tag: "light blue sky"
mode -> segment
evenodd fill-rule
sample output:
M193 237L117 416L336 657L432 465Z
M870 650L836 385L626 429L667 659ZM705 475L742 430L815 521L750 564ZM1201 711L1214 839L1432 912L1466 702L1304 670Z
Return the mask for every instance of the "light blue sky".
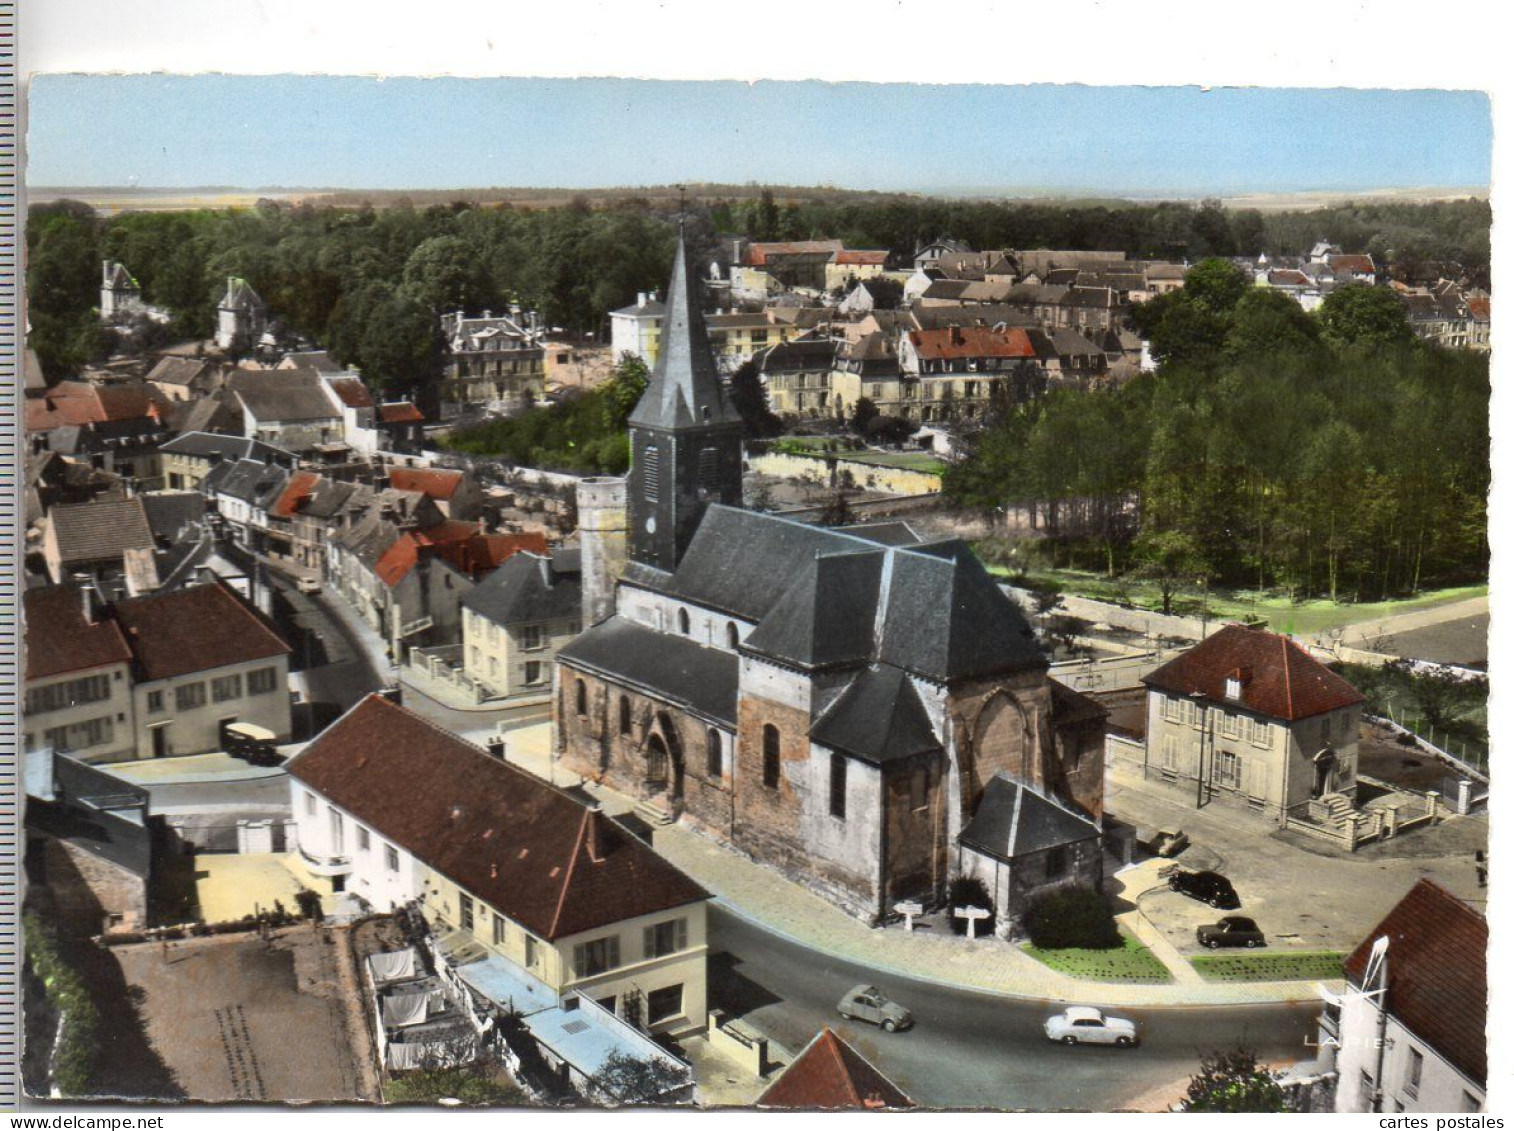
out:
M1070 191L1139 195L1487 186L1490 176L1492 129L1488 97L1476 92L1228 89L1051 86L1017 87L518 79L388 79L306 77L45 75L31 87L28 179L35 186L459 188L493 186L599 187L692 181L824 184L880 190L1005 192Z

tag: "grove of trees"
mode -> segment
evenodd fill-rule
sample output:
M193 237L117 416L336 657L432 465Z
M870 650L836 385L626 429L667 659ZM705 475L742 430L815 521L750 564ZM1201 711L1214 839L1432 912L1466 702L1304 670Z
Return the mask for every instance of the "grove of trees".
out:
M1139 307L1136 315L1161 365L1116 390L1062 391L1010 408L974 439L970 457L947 470L946 493L959 503L986 509L1030 507L1062 563L1100 569L1112 576L1129 571L1172 585L1200 583L1287 591L1293 596L1374 601L1419 590L1423 585L1485 579L1488 559L1486 498L1490 482L1488 357L1417 343L1391 290L1360 285L1340 288L1312 316L1278 293L1242 285L1242 273L1223 260L1197 264L1184 289Z

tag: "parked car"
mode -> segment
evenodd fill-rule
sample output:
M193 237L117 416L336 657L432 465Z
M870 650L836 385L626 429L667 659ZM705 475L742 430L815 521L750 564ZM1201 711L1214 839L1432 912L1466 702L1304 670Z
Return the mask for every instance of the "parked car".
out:
M838 1004L838 1013L845 1018L866 1021L879 1025L886 1031L891 1032L909 1028L913 1023L912 1015L908 1009L891 1000L875 987L868 985L857 985L847 992Z
M1171 889L1208 904L1213 907L1226 910L1238 908L1241 902L1233 886L1227 878L1220 874L1212 871L1191 872L1179 870L1168 875L1168 884Z
M296 583L296 587L298 591L304 594L317 594L321 592L322 588L322 584L320 578L316 577L299 577Z
M1139 1038L1137 1026L1132 1020L1108 1015L1096 1008L1075 1006L1051 1017L1044 1024L1043 1029L1048 1039L1070 1045L1083 1043L1113 1045L1119 1047L1130 1047L1136 1044Z
M1199 943L1211 949L1243 946L1252 948L1266 945L1265 937L1253 919L1239 916L1228 916L1220 919L1217 923L1198 927L1196 932Z

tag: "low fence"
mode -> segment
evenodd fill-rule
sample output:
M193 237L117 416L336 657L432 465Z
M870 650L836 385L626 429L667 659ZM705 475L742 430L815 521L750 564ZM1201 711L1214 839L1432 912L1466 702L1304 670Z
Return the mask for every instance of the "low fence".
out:
M859 488L906 496L938 493L942 487L940 473L902 467L894 467L851 458L845 452L804 454L785 452L769 452L750 457L747 462L752 471L778 478L796 479L831 487L845 485L842 479L849 479L851 484Z
M1214 617L1206 619L1163 614L1143 609L1128 607L1069 594L1063 594L1058 612L1090 623L1140 634L1150 639L1200 640L1228 621L1224 618ZM1004 590L1025 609L1034 610L1039 593L1005 584Z
M708 1039L712 1048L759 1078L765 1076L772 1066L768 1054L768 1040L735 1020L726 1020L723 1011L713 1008L708 1014Z
M1382 726L1423 752L1428 754L1462 774L1484 785L1488 785L1489 777L1485 766L1469 762L1463 757L1458 757L1433 742L1433 728L1429 739L1398 722L1390 715L1386 717L1374 715L1366 715L1368 720Z
M1171 651L1155 650L1105 658L1063 661L1051 664L1049 675L1064 685L1080 692L1098 692L1140 688L1142 678L1166 662L1174 655Z
M463 672L463 645L448 645L430 648L415 648L410 650L406 662L407 667L422 678L444 684L477 706L499 697L494 691Z

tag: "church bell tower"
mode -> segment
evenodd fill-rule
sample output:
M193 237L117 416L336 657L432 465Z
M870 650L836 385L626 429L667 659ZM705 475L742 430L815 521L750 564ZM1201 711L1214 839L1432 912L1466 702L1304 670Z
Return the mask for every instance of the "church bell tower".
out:
M631 560L670 574L678 565L710 503L742 505L742 421L719 376L699 302L699 277L691 268L681 229L677 254L669 284L658 358L647 388L628 419L632 465L627 484Z

